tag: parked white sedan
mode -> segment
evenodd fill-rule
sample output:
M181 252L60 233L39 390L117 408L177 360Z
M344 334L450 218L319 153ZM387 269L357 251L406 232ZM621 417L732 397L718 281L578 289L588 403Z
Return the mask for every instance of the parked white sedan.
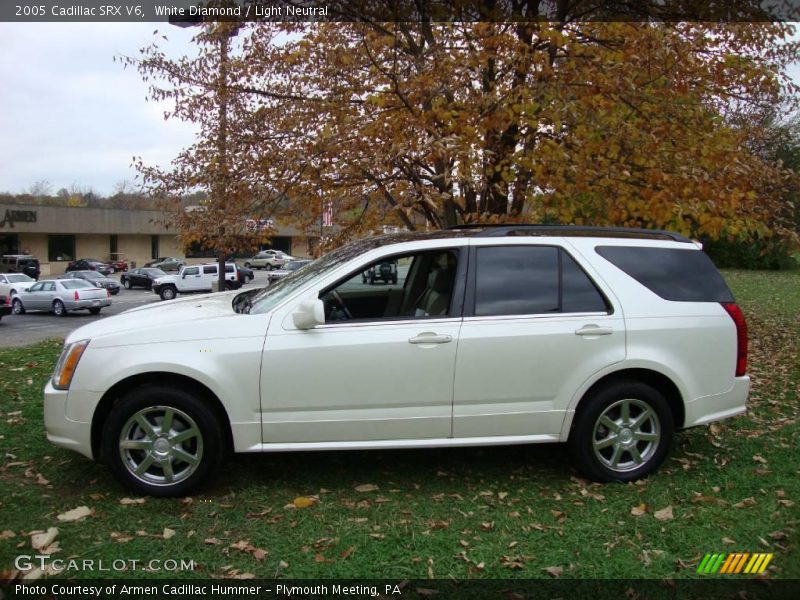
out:
M8 273L6 274L0 274L0 286L7 286L10 295L13 296L20 292L28 289L36 283L36 280L23 273Z
M49 311L58 316L66 316L67 312L77 310L87 310L92 314L98 314L102 307L110 306L112 302L108 290L96 287L86 281L77 279L67 279L63 280L45 280L37 282L28 289L17 293L12 301L13 314L20 315L30 310Z

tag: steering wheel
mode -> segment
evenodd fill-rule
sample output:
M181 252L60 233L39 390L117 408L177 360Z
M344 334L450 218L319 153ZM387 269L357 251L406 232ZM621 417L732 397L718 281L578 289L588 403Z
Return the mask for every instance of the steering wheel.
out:
M352 320L353 317L346 305L343 299L336 290L331 290L331 296L340 310L342 311L348 320Z

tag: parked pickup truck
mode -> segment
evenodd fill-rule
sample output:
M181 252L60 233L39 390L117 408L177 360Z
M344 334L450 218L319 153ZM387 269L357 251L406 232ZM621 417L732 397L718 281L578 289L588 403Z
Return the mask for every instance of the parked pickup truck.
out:
M178 293L192 293L211 292L214 281L218 280L218 263L209 263L197 265L184 265L177 275L169 275L155 279L152 284L152 290L164 300L173 300ZM233 290L241 287L234 263L227 263L225 269L226 289Z

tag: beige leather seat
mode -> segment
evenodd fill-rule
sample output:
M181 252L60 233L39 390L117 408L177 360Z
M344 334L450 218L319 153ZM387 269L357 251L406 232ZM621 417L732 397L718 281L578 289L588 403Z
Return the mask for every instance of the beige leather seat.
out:
M439 316L447 314L452 293L452 287L455 273L453 268L434 268L428 276L427 286L425 291L417 303L415 316Z

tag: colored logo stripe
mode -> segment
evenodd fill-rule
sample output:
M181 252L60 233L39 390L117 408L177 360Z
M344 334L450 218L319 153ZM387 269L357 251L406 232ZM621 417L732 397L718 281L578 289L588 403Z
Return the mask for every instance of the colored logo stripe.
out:
M708 574L737 574L741 573L748 574L759 574L764 572L767 566L772 559L774 553L732 553L728 554L722 553L706 553L697 568L697 573Z

